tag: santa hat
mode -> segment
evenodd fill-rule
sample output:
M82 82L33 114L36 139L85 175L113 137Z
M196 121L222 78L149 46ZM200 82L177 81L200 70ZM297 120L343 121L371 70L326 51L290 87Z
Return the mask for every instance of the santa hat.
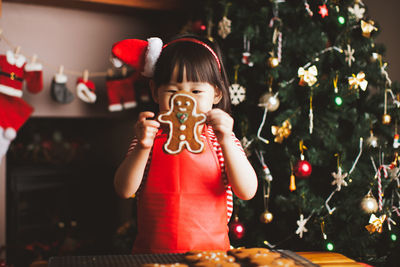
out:
M157 37L148 38L147 41L136 39L128 39L120 41L114 44L112 48L112 55L116 58L120 60L124 63L129 65L141 72L142 75L146 77L152 77L154 72L154 67L157 61L162 49L163 43L161 39ZM118 60L113 64L118 68Z

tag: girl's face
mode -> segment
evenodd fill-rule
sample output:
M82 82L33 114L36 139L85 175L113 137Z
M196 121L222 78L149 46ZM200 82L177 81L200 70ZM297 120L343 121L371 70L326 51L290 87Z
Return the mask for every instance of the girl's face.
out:
M197 104L197 113L206 113L212 109L214 104L216 104L221 100L222 94L220 90L212 85L206 82L193 82L187 81L186 76L186 71L184 70L182 82L177 82L178 78L178 67L175 67L170 81L168 84L164 84L157 88L156 89L153 82L151 86L152 91L152 95L155 102L158 103L160 112L170 111L170 100L173 94L180 92L189 92L193 94L196 100Z

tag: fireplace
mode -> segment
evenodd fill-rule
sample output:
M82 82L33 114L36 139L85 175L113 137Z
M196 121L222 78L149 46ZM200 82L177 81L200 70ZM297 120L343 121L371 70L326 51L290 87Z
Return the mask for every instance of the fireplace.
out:
M58 255L95 255L119 253L114 240L117 229L129 215L131 205L124 205L125 202L116 196L113 186L113 177L116 169L124 154L132 131L131 122L122 119L102 118L79 119L57 118L31 118L20 130L17 137L12 144L7 154L6 167L6 243L7 263L17 266L28 266L33 260L44 259ZM121 210L121 202L128 210Z

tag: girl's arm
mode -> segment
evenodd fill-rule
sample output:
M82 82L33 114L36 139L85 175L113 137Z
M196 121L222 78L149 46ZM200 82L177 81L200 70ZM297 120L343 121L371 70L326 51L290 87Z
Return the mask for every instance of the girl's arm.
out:
M130 153L123 161L117 170L114 179L114 186L117 194L123 198L128 198L135 194L141 183L147 162L157 131L160 126L159 122L147 119L155 116L153 112L143 112L139 114L138 121L135 126L138 142Z
M242 199L247 200L251 199L256 194L258 183L256 173L245 155L237 145L232 137L233 119L225 112L219 109L214 109L207 113L207 121L213 128L221 147L224 158L226 172L228 180L236 196Z

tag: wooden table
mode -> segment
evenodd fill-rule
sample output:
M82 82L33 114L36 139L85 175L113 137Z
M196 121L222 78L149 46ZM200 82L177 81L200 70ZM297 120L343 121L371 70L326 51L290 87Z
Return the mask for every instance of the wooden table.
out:
M363 265L343 255L338 253L328 252L297 252L295 253L299 255L322 267L359 267Z

